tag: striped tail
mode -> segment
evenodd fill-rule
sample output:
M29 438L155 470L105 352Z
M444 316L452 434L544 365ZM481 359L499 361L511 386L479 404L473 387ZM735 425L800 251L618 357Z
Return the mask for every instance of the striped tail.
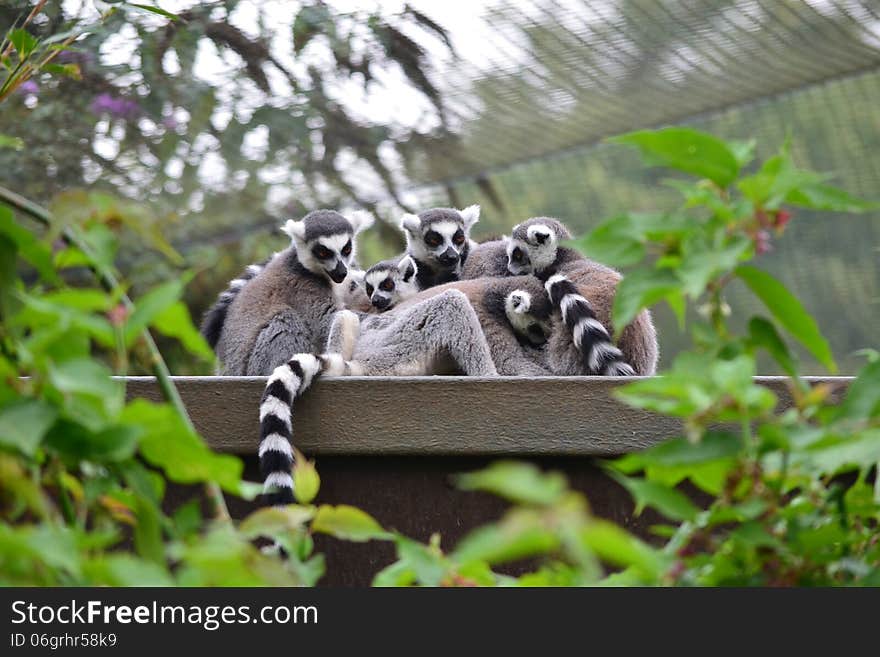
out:
M200 331L212 348L215 348L221 334L229 308L241 289L251 280L261 273L265 266L271 259L271 257L261 263L249 265L240 277L230 281L229 286L219 295L218 299L205 313L201 324Z
M264 502L269 505L293 504L293 481L291 473L294 461L292 445L292 415L294 399L309 387L314 377L322 371L322 361L310 354L297 354L286 363L277 367L269 378L260 405L260 441L258 453L261 471L264 478Z
M340 354L326 354L318 356L310 354L297 354L286 363L277 367L269 378L260 405L260 440L258 452L261 471L264 478L263 500L268 506L294 503L292 470L295 458L292 443L292 417L294 400L309 388L314 378L322 373L329 375L348 375L360 373L360 369L355 362L345 361Z
M563 320L571 332L573 341L581 356L585 372L592 375L631 376L635 374L634 370L623 358L622 352L614 345L608 332L596 317L588 300L579 293L577 287L563 275L553 275L546 281L545 287L554 308L559 310Z

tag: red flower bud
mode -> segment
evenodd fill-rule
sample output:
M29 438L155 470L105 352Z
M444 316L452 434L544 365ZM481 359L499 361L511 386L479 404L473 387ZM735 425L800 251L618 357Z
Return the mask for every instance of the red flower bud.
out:
M107 314L108 318L113 326L119 327L124 325L128 315L128 310L122 303L108 310Z

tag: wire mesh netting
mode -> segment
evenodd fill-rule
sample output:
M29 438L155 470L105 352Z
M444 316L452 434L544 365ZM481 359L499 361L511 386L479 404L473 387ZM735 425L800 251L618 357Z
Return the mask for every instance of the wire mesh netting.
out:
M557 216L579 233L621 211L671 208L677 199L658 170L647 168L634 153L602 140L624 131L675 124L690 125L729 139L757 139L757 158L766 158L788 139L798 165L833 174L833 183L858 196L880 201L880 0L475 0L471 2L389 1L372 3L269 0L171 1L162 5L182 16L178 22L148 14L99 20L92 0L46 3L43 17L29 26L43 36L59 33L75 19L101 23L67 58L82 75L76 81L43 77L3 106L0 135L27 138L23 152L0 148L0 182L34 199L64 207L58 193L81 186L133 198L158 219L149 229L167 239L199 273L188 289L188 303L196 316L243 266L280 248L282 219L319 207L366 207L392 223L402 212L440 204L484 206L476 236L506 233L514 223L535 215ZM844 373L852 373L861 361L855 351L878 344L876 327L880 318L880 212L855 216L800 212L772 253L758 260L802 299L828 338ZM124 243L121 259L127 272L144 289L175 273L137 238ZM401 249L401 235L389 222L366 233L359 251L364 265ZM685 338L662 307L656 313L664 363L669 364ZM0 1L0 28L6 29L34 6L30 0ZM734 287L730 300L735 316L754 310Z
M835 183L856 195L877 200L880 193L880 2L787 2L783 1L637 2L505 3L487 14L496 58L463 63L446 77L451 93L450 109L459 128L447 147L433 149L416 172L423 203L440 202L446 194L464 202L476 198L485 206L480 228L487 233L503 232L511 223L539 214L561 217L579 232L620 211L671 208L676 195L663 186L663 176L620 147L602 144L602 138L624 131L668 124L687 124L726 138L757 139L759 157L767 157L789 137L796 162L819 171L833 172ZM800 213L789 231L759 263L785 282L815 316L846 372L853 372L861 361L853 352L877 344L877 324L880 319L880 214L844 215ZM657 315L666 364L684 342L670 314L660 309ZM735 288L730 301L736 315L755 310Z

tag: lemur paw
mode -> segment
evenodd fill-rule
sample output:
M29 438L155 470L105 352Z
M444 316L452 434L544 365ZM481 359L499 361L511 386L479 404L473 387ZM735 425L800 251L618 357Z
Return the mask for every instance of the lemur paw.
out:
M527 291L521 290L515 290L506 297L506 305L509 312L520 314L525 314L530 310L531 302L531 296Z

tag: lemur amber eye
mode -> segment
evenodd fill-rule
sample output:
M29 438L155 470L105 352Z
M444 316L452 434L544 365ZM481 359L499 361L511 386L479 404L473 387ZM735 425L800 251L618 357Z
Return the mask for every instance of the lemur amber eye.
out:
M352 243L350 239L346 244L341 251L341 254L345 257L349 256L351 254L352 250Z
M464 243L465 237L463 231L459 230L453 236L452 240L455 245L460 245Z
M325 260L331 258L333 254L331 250L320 244L314 248L312 252L315 257L321 260Z
M389 278L387 278L380 283L379 288L384 291L389 292L393 290L395 286L393 281Z
M372 295L374 290L373 286L370 284L366 284L366 292L368 296Z
M424 239L425 243L430 247L436 247L441 245L443 241L442 236L438 233L434 231L430 231L425 234Z
M523 259L523 254L520 248L516 246L513 250L511 254L511 259L515 262L519 262Z

